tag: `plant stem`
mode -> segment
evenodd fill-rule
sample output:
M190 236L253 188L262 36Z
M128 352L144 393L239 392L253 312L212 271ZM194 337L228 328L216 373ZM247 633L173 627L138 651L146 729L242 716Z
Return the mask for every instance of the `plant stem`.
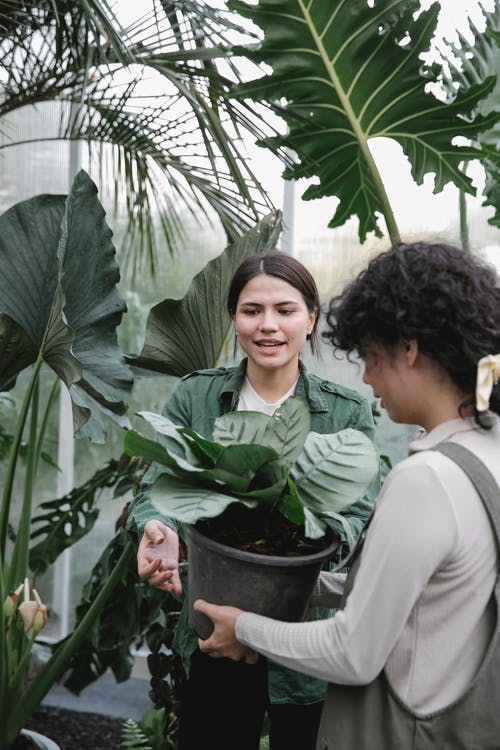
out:
M7 741L7 750L24 726L27 720L36 709L54 683L57 681L67 667L73 655L100 613L117 584L121 579L126 568L135 553L135 545L129 541L126 545L111 574L95 600L75 630L63 643L31 684L16 708L8 718Z
M37 464L36 455L39 402L39 377L33 384L30 415L30 424L26 470L23 503L7 581L8 589L12 590L28 575L28 565L32 510L32 504L33 490Z
M8 697L7 688L8 683L7 652L9 645L6 638L6 630L7 626L6 619L4 615L4 604L6 595L5 591L2 566L0 564L0 604L1 608L0 617L0 705L6 705ZM3 747L5 743L5 727L0 726L0 747Z
M35 472L38 465L39 459L41 454L43 441L45 434L52 405L57 394L60 383L59 377L55 376L47 401L41 423L37 440L35 459L36 461Z
M464 251L470 253L470 241L468 228L467 213L466 195L463 190L459 190L459 206L460 226L461 246Z
M9 455L9 461L7 467L0 511L0 563L4 568L8 525L14 479L21 441L28 412L32 398L32 394L39 376L40 369L43 361L41 351L34 365L33 372L23 401Z

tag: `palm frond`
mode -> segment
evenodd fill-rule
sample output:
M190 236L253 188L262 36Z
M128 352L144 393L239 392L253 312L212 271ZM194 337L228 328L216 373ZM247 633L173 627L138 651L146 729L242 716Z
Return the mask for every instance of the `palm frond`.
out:
M261 216L272 208L271 202L248 165L242 135L245 131L258 138L276 134L266 121L267 110L230 99L231 83L238 78L230 58L233 40L257 41L234 22L233 16L189 0L157 0L154 10L124 29L119 26L106 0L87 0L78 4L65 0L45 0L17 3L0 0L0 119L11 111L46 101L63 102L59 139L84 141L102 163L106 151L112 150L114 203L124 194L128 220L126 236L129 250L141 246L153 274L158 260L158 247L165 244L171 252L182 247L186 215L204 223L220 221L230 241L245 232ZM16 139L5 134L0 149L16 146ZM40 132L39 141L55 136Z

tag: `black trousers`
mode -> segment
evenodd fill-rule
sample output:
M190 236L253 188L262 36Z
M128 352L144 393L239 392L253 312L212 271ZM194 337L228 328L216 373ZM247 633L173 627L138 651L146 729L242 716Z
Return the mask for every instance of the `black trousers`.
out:
M267 662L262 656L255 665L224 659L213 659L197 650L192 656L190 673L183 696L180 720L179 750L258 750L264 720L267 712L269 718L271 750L314 750L321 712L322 702L310 705L282 704L269 704L268 697Z

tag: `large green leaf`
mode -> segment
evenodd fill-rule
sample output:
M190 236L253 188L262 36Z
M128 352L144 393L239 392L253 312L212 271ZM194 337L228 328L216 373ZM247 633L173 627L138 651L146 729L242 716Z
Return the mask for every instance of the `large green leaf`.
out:
M5 391L10 390L15 384L19 372L33 362L37 356L37 349L29 337L19 324L18 324L7 315L0 313L0 390Z
M0 279L0 340L5 357L0 360L0 388L5 389L12 386L18 373L40 355L69 387L74 403L73 413L75 429L95 437L86 424L99 404L111 413L123 413L125 409L121 399L131 390L132 377L118 349L115 330L126 307L115 289L119 274L109 228L106 224L95 186L83 170L75 177L69 196L39 196L18 204L0 216L0 260L2 268Z
M65 196L38 196L16 205L0 216L0 263L3 271L0 277L0 311L2 315L2 334L3 352L9 352L9 356L0 359L0 390L4 390L14 382L21 369L35 361L41 348L45 348L45 339L48 339L48 357L57 367L57 346L52 347L57 338L57 325L50 311L56 308L61 296L58 282L59 272L57 251L65 203ZM66 369L68 382L72 382L80 377L81 371L75 359L70 354Z
M435 192L451 182L470 194L475 192L470 180L460 168L461 163L481 156L481 150L472 146L453 146L455 136L474 137L498 120L498 113L469 115L494 86L493 76L481 81L445 103L424 90L430 78L422 76L420 55L428 49L436 26L439 4L435 3L416 20L412 17L421 4L416 0L378 0L374 4L361 0L338 0L307 2L303 0L261 0L256 4L229 0L229 7L255 22L264 32L262 46L249 55L254 61L272 66L272 73L235 88L235 96L273 103L286 102L279 109L288 126L289 136L272 143L287 143L299 157L297 165L284 171L285 178L315 177L317 181L302 195L305 200L334 195L340 200L329 226L340 226L353 214L359 218L359 237L363 241L370 230L380 235L376 214L383 214L393 242L399 241L399 234L384 186L370 150L370 139L381 137L393 139L401 145L410 162L413 178L420 185L427 173L435 173Z
M272 416L268 424L264 438L266 444L275 449L277 453L291 465L297 458L301 452L310 429L311 421L310 411L304 402L298 399L291 397L284 402Z
M293 398L288 398L276 411L274 415L268 416L259 412L250 412L244 411L230 412L216 419L214 425L213 440L223 445L244 444L256 443L270 447L286 460L290 466L300 453L310 428L310 412L306 405L300 400Z
M371 440L358 430L349 428L330 435L322 435L312 432L308 435L302 452L292 469L292 475L298 494L305 506L317 516L333 517L343 509L360 499L365 493L377 474L379 467L379 460L377 451Z
M218 516L233 501L255 508L259 502L281 512L294 522L306 522L308 536L320 536L325 527L311 516L337 516L339 510L357 501L365 493L378 471L379 465L378 453L370 439L357 430L347 429L331 435L309 433L310 420L305 405L293 397L286 401L273 417L253 412L228 413L218 424L216 438L223 442L222 451L213 458L213 469L191 464L178 454L179 444L175 442L162 446L130 430L125 437L124 449L127 454L145 457L168 467L150 490L153 504L164 513L186 523L195 523L199 520ZM160 427L164 434L176 428L165 418L144 413L145 418ZM211 458L205 452L204 459Z
M255 443L265 445L264 437L270 417L260 412L248 411L239 411L237 412L230 412L219 417L215 420L213 432L212 436L214 441L224 446L229 446L235 444L246 444Z
M123 450L126 455L140 457L171 468L177 465L176 461L165 449L159 442L146 438L135 431L131 429L126 432L123 443Z
M168 417L152 412L143 411L138 413L143 418L155 429L160 443L175 454L184 456L190 463L204 467L211 467L224 448L202 437L190 428L176 426ZM152 460L157 460L151 455Z
M218 492L209 488L200 487L195 489L190 485L175 477L163 474L149 491L152 504L165 516L172 517L183 523L194 524L199 520L219 516L236 499L229 495ZM250 508L257 507L257 501L238 499L238 502Z
M274 462L277 458L276 451L264 445L253 444L235 444L226 447L217 460L213 476L220 477L234 492L246 492L250 487L252 481L258 472L270 463ZM276 481L273 473L272 479ZM241 486L244 481L245 486Z
M241 238L237 240L195 276L184 298L180 300L167 299L152 308L148 319L144 347L139 357L130 357L126 360L132 365L173 375L182 376L195 370L214 367L218 360L229 331L231 323L226 307L226 298L231 278L238 265L247 257L256 254L267 254L275 249L281 229L281 214L274 213L267 216Z

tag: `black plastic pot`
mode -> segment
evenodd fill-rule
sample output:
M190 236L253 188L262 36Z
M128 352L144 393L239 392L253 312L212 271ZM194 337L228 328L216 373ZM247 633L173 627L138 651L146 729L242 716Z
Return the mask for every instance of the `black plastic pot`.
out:
M204 614L194 611L193 604L199 597L211 603L229 605L284 621L297 622L304 620L317 577L324 563L333 556L340 543L340 538L332 529L328 530L327 545L323 550L308 555L289 557L262 555L236 549L217 542L204 535L192 526L187 526L189 563L188 569L189 615L190 625L201 638L207 639L214 629L211 622Z

